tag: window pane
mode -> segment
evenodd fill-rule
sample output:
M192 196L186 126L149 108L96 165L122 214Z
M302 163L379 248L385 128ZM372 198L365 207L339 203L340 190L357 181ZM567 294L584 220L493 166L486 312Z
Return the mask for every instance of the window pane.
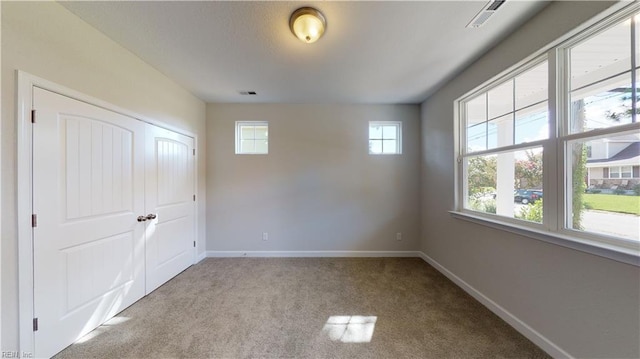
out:
M631 71L631 30L630 21L626 21L590 38L570 49L571 97L571 105L570 114L571 118L570 133L577 133L599 128L606 128L628 123L632 120L632 111L631 96L632 92Z
M387 154L391 154L398 153L397 146L397 141L395 140L383 140L383 153Z
M631 178L632 176L632 166L623 166L621 169L621 177L624 178Z
M549 120L547 107L547 103L546 101L540 105L529 107L527 109L516 112L515 125L515 144L530 142L546 139L549 137Z
M465 114L466 118L467 126L471 126L487 120L486 98L486 94L483 94L471 100L466 102L466 112Z
M369 138L372 139L382 139L382 126L378 125L370 125L369 130Z
M544 60L544 62L523 73L515 78L515 108L518 110L547 100L548 96L548 62Z
M631 51L631 34L629 22L623 22L577 45L570 50L571 82L571 90L575 90L624 72L629 72L631 69L631 63L630 59Z
M268 153L268 144L267 140L256 140L255 143L255 153L259 153L264 154Z
M268 127L266 126L256 126L255 129L255 139L266 140L268 137Z
M397 126L393 125L389 125L387 126L383 126L383 138L386 139L397 139Z
M589 232L636 240L640 240L639 236L640 228L640 196L635 195L631 188L640 183L640 179L621 178L621 169L629 168L640 163L640 133L629 133L605 138L582 139L569 142L568 165L570 170L567 191L567 201L570 213L566 224L567 228ZM586 149L590 145L593 156L587 160Z
M373 154L378 154L382 153L382 140L369 140L369 152Z
M619 173L620 168L618 167L610 167L609 170L609 177L612 178L620 178L620 171Z
M542 219L542 200L543 196L542 179L543 174L542 155L542 148L535 148L526 150L516 151L484 156L470 157L465 162L467 177L467 191L468 197L464 208L489 213L541 223Z
M486 149L487 123L485 122L478 124L474 125L467 128L467 152L469 153L477 151L481 151Z
M401 154L401 139L402 123L397 121L379 122L373 121L369 123L369 154Z
M630 73L626 73L619 76L571 93L571 106L570 110L571 122L570 133L577 133L599 128L607 128L617 126L624 124L631 123L632 118L631 114L632 110L631 97L631 82Z
M488 131L487 135L488 139L488 149L491 149L511 145L513 144L513 116L514 115L510 114L488 122Z
M496 213L497 163L497 155L489 155L487 156L467 157L465 164L467 179L467 191L468 197L465 204L465 208L486 213Z
M255 149L254 142L254 140L242 140L241 143L241 152L244 153L254 153Z
M255 135L254 132L254 126L241 126L241 139L253 139Z
M489 119L495 118L506 114L514 110L514 105L513 101L514 95L513 81L511 79L505 83L493 89L488 92L488 115Z
M542 147L538 147L521 151L514 152L515 162L515 174L514 178L515 186L514 196L515 210L514 217L529 221L541 223L543 218L542 208L543 196L543 152Z

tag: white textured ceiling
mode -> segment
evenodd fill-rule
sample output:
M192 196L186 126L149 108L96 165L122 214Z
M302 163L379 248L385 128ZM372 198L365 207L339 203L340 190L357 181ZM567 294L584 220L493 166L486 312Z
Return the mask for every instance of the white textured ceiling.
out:
M486 5L487 1L368 2L284 2L274 1L244 2L240 1L162 2L114 1L62 2L65 7L206 102L333 103L419 103L443 83L544 7L548 2L511 0L506 2L484 26L479 28L465 28L468 22ZM325 36L313 44L302 43L289 31L288 20L291 13L300 6L313 6L322 11L328 20ZM257 90L258 96L241 96L238 91Z

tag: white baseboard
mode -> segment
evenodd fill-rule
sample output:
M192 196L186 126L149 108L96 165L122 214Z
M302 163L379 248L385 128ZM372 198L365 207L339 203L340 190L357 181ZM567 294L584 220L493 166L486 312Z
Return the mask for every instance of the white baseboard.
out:
M207 252L205 251L201 252L203 253L198 254L196 260L196 264L200 262L206 258L207 256Z
M415 251L206 251L206 257L420 257L421 252Z
M502 319L527 338L537 345L554 358L573 358L572 356L557 345L532 328L524 322L460 278L433 259L422 252L418 252L421 258L456 284Z

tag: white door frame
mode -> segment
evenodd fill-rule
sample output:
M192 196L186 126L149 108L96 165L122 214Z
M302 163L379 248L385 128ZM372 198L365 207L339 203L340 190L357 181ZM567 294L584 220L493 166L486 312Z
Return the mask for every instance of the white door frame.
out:
M19 351L34 353L35 336L33 330L34 306L33 259L32 202L32 137L31 112L33 101L33 88L38 87L65 96L163 128L194 138L194 148L197 148L198 138L195 134L149 118L98 99L16 69L16 103L17 141L17 207L18 241L18 284L19 306ZM196 240L196 245L193 256L195 264L198 260L198 209L200 200L195 200L195 210L194 233ZM194 161L194 193L198 188L198 150Z

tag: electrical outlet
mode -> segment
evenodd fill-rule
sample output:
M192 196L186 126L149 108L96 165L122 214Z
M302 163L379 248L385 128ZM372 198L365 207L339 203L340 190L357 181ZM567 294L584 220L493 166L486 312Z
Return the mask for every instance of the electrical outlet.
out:
M268 232L263 232L262 235L262 239L263 241L267 241L268 239Z
M397 232L396 235L396 239L397 241L401 241L402 239L402 234L401 232Z

